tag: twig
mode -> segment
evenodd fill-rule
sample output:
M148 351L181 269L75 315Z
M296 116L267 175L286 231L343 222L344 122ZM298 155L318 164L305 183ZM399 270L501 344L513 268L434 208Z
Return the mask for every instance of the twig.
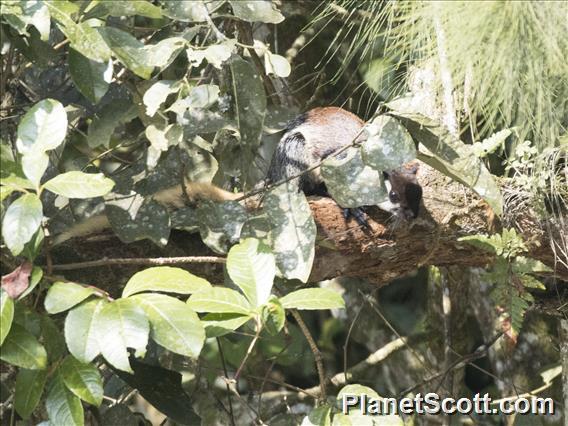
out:
M461 368L466 365L472 363L472 362L485 356L490 348L496 343L503 334L502 332L496 335L488 342L476 349L473 353L465 355L455 361L443 371L435 374L427 378L421 382L401 391L398 397L402 397L429 383L438 378L446 376L450 371Z
M256 333L250 344L244 357L236 372L234 377L234 381L237 382L241 372L248 358L252 352L252 350L258 339L260 335L260 333L262 329L262 325L259 320L257 320L256 331Z
M348 370L337 374L330 379L330 383L336 387L343 386L354 377L367 373L369 368L376 365L386 359L393 353L406 346L408 342L408 337L400 337L388 343ZM305 390L305 392L316 394L318 393L318 387L314 387Z
M111 259L105 258L98 260L64 264L59 264L53 265L53 270L73 270L87 268L114 265L166 265L190 263L227 263L225 258L210 256L186 256L184 257L147 258L117 258Z
M348 364L347 359L347 355L348 345L353 328L359 317L360 313L361 313L364 306L364 304L361 304L349 328L345 341L343 348L344 362L344 379L347 384L348 379L347 378L347 369L348 371L347 364Z
M310 348L314 356L315 361L320 383L319 385L320 395L321 400L325 401L327 397L326 382L326 377L323 362L323 358L319 349L308 328L302 318L300 314L294 309L290 309L289 311L292 315L298 324L307 341Z
M236 426L234 416L233 408L232 403L230 386L228 382L226 382L227 393L227 397L229 406L229 414L232 426ZM219 350L219 354L221 359L224 375L228 378L228 372L222 347L220 340L218 336L216 339Z

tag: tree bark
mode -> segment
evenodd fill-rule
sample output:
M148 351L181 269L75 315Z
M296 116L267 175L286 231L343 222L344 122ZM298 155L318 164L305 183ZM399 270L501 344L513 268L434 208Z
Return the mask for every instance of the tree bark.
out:
M484 266L493 260L492 254L457 240L461 237L478 234L489 234L499 230L503 223L515 227L525 240L528 250L527 256L540 260L553 269L555 277L568 281L568 268L556 258L551 245L551 238L557 241L564 241L560 237L561 228L548 227L539 221L528 203L521 209L508 210L506 204L504 217L500 220L494 215L490 207L468 188L448 178L422 163L418 175L418 180L423 189L423 203L419 217L413 221L395 226L389 224L389 215L376 208L368 208L370 229L363 228L353 220L345 221L340 208L330 199L320 199L310 201L320 236L325 243L318 246L310 281L318 281L339 276L352 276L364 278L380 285L425 265L448 266Z
M421 164L417 177L423 188L423 204L418 218L406 223L397 223L386 213L375 207L367 208L369 228L362 227L353 219L345 219L341 208L330 198L311 198L309 202L318 228L318 238L314 263L309 282L315 282L340 276L347 276L363 278L377 285L383 285L420 267L428 265L465 267L486 265L492 261L492 255L469 244L457 240L462 236L498 232L504 222L508 227L514 226L524 239L528 248L527 256L540 260L554 270L553 275L560 280L568 280L568 270L562 260L555 259L555 253L551 247L551 241L565 241L565 235L560 239L560 233L565 231L551 226L538 220L529 203L520 206L517 199L515 209L504 208L506 213L500 221L493 213L489 206L468 188L448 178L425 164ZM107 244L98 239L70 242L74 251L71 255L76 261L95 260L105 256L109 258L139 257L204 256L213 254L200 240L197 234L191 235L185 233L174 235L166 248L159 248L145 242L129 244L117 244L114 238ZM194 273L206 277L216 284L223 281L222 264L189 264L188 269ZM98 276L108 282L108 273L127 278L142 267L120 265L104 267L105 271L99 271ZM59 249L54 262L70 262L70 252ZM84 282L85 271L65 271L65 275L69 280L75 275L80 282Z

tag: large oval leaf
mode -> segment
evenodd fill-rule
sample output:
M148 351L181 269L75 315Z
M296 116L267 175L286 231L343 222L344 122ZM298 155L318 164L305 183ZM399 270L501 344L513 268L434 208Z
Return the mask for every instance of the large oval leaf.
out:
M127 348L133 348L136 352L136 356L143 356L145 352L148 341L148 337L150 329L148 320L143 309L132 299L120 299L110 303L103 307L97 317L98 326L97 331L97 340L102 354L107 361L116 368L123 371L132 372L129 362Z
M14 323L0 350L0 359L16 366L28 369L45 369L47 364L47 354L45 349L32 334L23 327L18 324Z
M323 163L321 169L321 173L325 181L327 189L335 201L343 208L351 208L369 205L377 205L389 199L383 180L381 172L364 164L360 150L356 148L350 148L346 152L341 154L336 157L328 157Z
M102 196L110 192L114 186L114 182L110 179L105 177L102 173L93 174L85 173L78 171L71 171L56 176L44 184L45 188L59 195L69 198L77 198L82 199Z
M44 389L47 378L48 370L36 370L20 369L17 376L14 400L14 407L19 415L24 419L28 419L38 404Z
M14 256L21 253L25 245L33 236L40 226L43 215L43 208L40 199L34 194L29 193L21 196L9 206L4 217L2 225L2 235L6 244Z
M130 34L119 29L107 26L99 28L99 32L102 36L106 43L124 66L142 78L147 79L150 77L154 67L146 65L146 59L147 53L144 49L144 44Z
M182 294L189 294L212 287L207 280L196 276L180 268L165 266L163 267L152 267L139 272L133 275L128 282L123 290L122 297L127 297L134 294L147 291L155 291Z
M84 425L84 414L81 400L66 388L59 374L54 379L51 385L46 401L45 405L49 418L51 424L55 425L76 426L80 426Z
M207 338L215 337L219 337L229 333L237 329L250 320L253 316L230 313L209 313L200 319L203 325L204 325Z
M30 152L23 154L21 161L22 165L22 169L26 177L33 183L36 188L38 187L43 176L49 164L49 158L48 154L44 151L35 150L31 150Z
M283 307L287 309L293 308L303 310L344 308L345 304L343 298L336 292L328 289L316 288L310 288L308 289L301 289L288 294L280 299Z
M194 358L198 357L202 349L205 337L205 331L196 313L186 304L175 298L166 295L156 294L142 294L133 297L133 300L139 301L147 316L150 322L151 328L151 336L157 343L169 350L176 353Z
M58 147L65 138L67 129L67 116L63 105L58 101L51 99L44 99L33 106L23 117L18 127L16 145L18 150L22 155L32 151L44 152Z
M98 406L101 404L103 396L103 382L98 370L92 363L82 363L69 354L63 362L59 369L62 379L67 388L77 396L86 402L93 405Z
M310 207L304 194L292 184L288 183L277 187L267 193L264 202L264 210L271 226L270 233L270 240L280 274L287 279L298 279L306 283L311 272L315 253L315 244L317 231Z
M1 346L9 332L11 327L14 314L14 302L3 289L0 289L0 325L1 323L0 332L0 346Z
M384 115L381 115L372 120L365 128L368 137L363 143L361 147L362 158L364 163L378 171L387 171L395 169L408 162L416 158L416 148L411 136L408 132L395 118Z
M228 288L220 287L213 287L194 294L187 300L187 304L196 312L234 313L246 315L250 314L252 310L250 304L245 297L236 291Z
M113 70L112 61L104 62L94 61L90 59L73 49L69 49L68 61L69 65L69 71L74 84L81 93L94 104L98 103L108 90L109 84L112 78L112 74Z
M230 2L234 15L240 19L245 21L252 22L256 21L260 22L276 24L282 22L285 18L275 7L271 1L251 1L231 0Z
M86 302L71 310L66 317L64 329L65 339L70 353L76 358L82 362L87 363L93 360L100 352L97 337L97 329L98 325L96 317L106 302L104 299L97 299Z
M95 293L95 289L82 286L81 285L69 282L55 282L49 289L44 302L44 306L47 312L51 314L62 312L76 305L91 295Z
M243 292L254 308L267 302L270 295L276 271L275 261L274 257L269 248L256 239L249 238L244 240L239 244L232 247L227 256L227 270L232 280Z

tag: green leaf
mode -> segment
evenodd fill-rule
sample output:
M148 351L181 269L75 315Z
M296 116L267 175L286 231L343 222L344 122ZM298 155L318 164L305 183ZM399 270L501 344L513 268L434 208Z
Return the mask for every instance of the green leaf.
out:
M127 348L133 348L137 357L144 355L148 341L148 337L150 329L148 320L143 309L133 299L120 299L105 305L101 310L97 316L97 339L101 352L104 357L111 365L120 370L128 372L132 372L129 362Z
M230 313L207 313L201 320L202 324L205 326L206 338L219 337L229 333L239 328L253 318L249 315L246 315Z
M264 209L271 227L269 239L276 259L276 263L281 275L288 279L298 279L306 283L311 272L315 254L315 243L317 230L310 207L304 194L291 182L277 187L267 193L264 200Z
M70 171L56 176L44 184L45 188L59 195L69 198L77 198L82 199L102 196L110 192L114 186L114 182L110 179L105 177L103 173L98 173L94 174L77 171Z
M167 97L172 93L176 93L180 90L181 86L180 82L176 80L160 80L153 84L143 95L143 102L146 107L146 114L151 117L155 115L161 105L165 102Z
M2 235L7 246L15 256L21 253L26 243L30 241L40 226L43 215L43 209L42 204L37 195L29 193L23 195L11 204L8 208L5 214L2 225Z
M34 290L35 288L39 283L43 277L43 271L40 267L36 266L34 266L31 273L29 284L28 288L18 297L18 301L24 298Z
M365 128L367 136L361 147L362 160L367 165L378 171L387 171L395 169L408 162L416 158L416 148L411 136L402 125L400 125L396 119L385 115L381 115L373 119Z
M245 207L235 201L228 201L219 203L207 200L199 204L196 213L201 238L205 244L217 253L225 253L232 243L238 240L243 225L247 218L248 213Z
M524 287L529 288L533 288L542 290L546 290L546 287L542 282L535 278L529 275L521 275L519 278L523 284Z
M125 123L137 116L136 108L130 98L119 98L105 105L97 114L89 126L87 133L87 140L90 148L96 148L102 145L108 147L115 130L120 124Z
M479 158L483 158L492 153L498 149L503 147L506 139L512 133L510 129L504 129L495 133L488 138L483 140L482 142L475 142L471 147L473 153Z
M73 49L69 49L68 59L69 71L72 79L79 92L94 104L98 103L106 93L112 78L113 70L112 61L104 62L93 61L80 53Z
M59 28L65 35L69 39L71 47L88 58L95 61L102 62L109 61L111 54L110 50L96 28L94 28L89 24L97 22L85 21L77 24L70 15L74 13L78 10L78 6L67 1L44 2L49 7L52 17L57 20L59 24Z
M0 289L0 325L1 323L0 332L0 347L4 341L10 330L12 323L14 315L14 302L3 289Z
M48 356L48 361L51 363L58 361L66 352L65 340L58 324L50 317L44 314L40 318L42 340L45 346Z
M262 308L261 317L264 330L265 329L272 335L276 335L281 331L284 326L285 322L285 311L279 299L273 296L266 305Z
M265 63L265 70L266 74L273 74L279 77L284 78L288 77L291 72L291 66L285 57L267 51L264 55Z
M212 287L194 294L187 300L187 304L196 312L233 313L244 315L250 314L252 310L250 305L246 298L236 291L228 288L220 287Z
M166 111L172 111L178 114L182 114L189 108L198 108L203 109L208 108L218 102L220 91L218 85L202 84L192 88L187 97L179 99L170 106Z
M256 151L260 143L267 103L264 88L261 77L257 73L255 68L247 61L237 57L230 62L230 67L233 84L233 91L235 99L237 128L239 129L241 139L240 142L246 151L243 159L244 163L249 157L252 163L252 153ZM247 165L243 164L242 170L246 170Z
M368 205L378 205L388 200L388 194L383 181L382 173L375 169L364 164L360 150L355 148L349 148L347 151L335 157L328 157L323 163L321 167L321 173L331 196L342 208L350 208Z
M476 247L495 254L497 253L497 248L495 245L495 241L490 237L480 234L476 235L466 236L458 238L458 241L467 243Z
M199 0L195 0L191 2L172 0L165 0L161 2L164 8L164 14L169 17L180 21L189 22L203 22L207 21L208 13L207 9L203 1Z
M32 150L32 151L24 153L21 160L22 165L22 169L26 177L33 183L36 188L39 187L40 182L49 164L49 156L45 152L36 150Z
M153 169L157 164L162 152L166 152L170 147L179 145L184 138L183 129L180 125L176 124L167 125L166 127L151 124L146 127L145 134L151 145L148 149L146 161L148 168Z
M69 309L78 304L97 291L93 288L86 287L70 282L59 282L54 283L49 289L44 302L44 306L47 312L51 314L59 313Z
M14 407L16 411L24 420L28 419L38 404L42 395L45 385L47 379L48 371L47 369L41 370L36 370L20 369L17 375L14 400Z
M100 13L94 9L104 9L109 15L117 17L138 15L154 19L160 19L162 16L162 10L158 7L147 1L143 0L137 0L133 1L105 1L98 4L93 9L93 14L97 14Z
M141 205L136 203L144 201L141 196L136 195L133 197L124 197L113 200L106 203L105 210L112 229L123 242L128 243L144 239L149 239L161 246L165 246L168 241L170 233L170 219L167 209L162 205L154 201L148 201Z
M376 391L369 387L358 384L345 385L338 394L336 398L340 404L343 396L347 394L352 395L356 395L358 396L365 395L369 398L377 399L381 397L379 395Z
M281 298L280 301L283 307L287 309L293 308L301 310L331 309L344 308L345 304L343 298L336 292L328 289L318 288L310 288L306 289L301 289L288 294Z
M187 44L187 41L181 37L169 37L155 44L144 46L142 53L144 64L150 67L157 67L163 69L170 65L177 56Z
M83 407L79 398L66 388L59 373L52 382L46 400L45 406L51 425L80 426L84 426L84 416Z
M81 304L70 311L66 317L64 329L65 339L70 353L81 362L86 363L91 362L100 352L97 337L97 331L98 325L97 316L101 309L107 302L102 299L96 299Z
M11 327L10 331L4 341L0 351L0 358L4 361L22 368L34 370L41 369L45 369L47 364L47 354L45 349L32 334L19 324L13 323Z
M249 22L260 22L276 24L281 22L284 20L284 16L275 8L272 2L263 0L259 1L251 1L231 0L230 2L234 15L240 19Z
M204 328L195 312L186 304L175 298L160 294L141 294L133 297L133 300L140 302L150 322L151 328L151 337L159 344L172 352L193 358L198 358L204 343L205 337Z
M125 298L137 293L149 291L155 291L182 294L189 294L206 289L211 288L211 284L206 280L196 276L183 269L174 267L164 266L162 267L152 267L136 273L130 279L123 290L122 297Z
M249 238L244 240L239 244L232 247L227 256L227 271L232 280L243 292L253 307L261 306L268 301L273 284L276 271L275 259L269 248L256 239Z
M221 69L222 64L230 58L235 49L236 44L236 40L228 39L220 43L207 46L206 48L196 49L192 47L188 47L186 51L187 57L193 67L199 67L204 59L211 65L218 69Z
M2 5L2 14L4 19L15 29L22 35L30 36L26 30L27 25L31 25L35 26L43 41L47 41L49 39L50 29L50 16L48 8L41 2L14 2L6 6Z
M78 397L90 404L98 406L102 403L103 395L103 383L98 369L92 363L82 363L69 354L59 368L59 372L66 387Z
M67 116L63 105L58 101L51 99L44 99L33 106L24 116L18 125L16 145L18 150L22 155L32 151L43 152L57 148L62 143L65 138L67 130Z
M144 44L128 33L113 27L100 27L99 31L103 38L114 54L123 64L127 68L142 78L149 79L154 67L146 65L147 61L147 54L144 50Z
M331 426L331 408L328 404L324 404L312 410L308 415L303 418L301 425L304 426ZM363 424L358 426L364 426Z
M540 261L522 256L516 256L513 263L512 267L515 274L540 273L547 272L551 272L551 269Z

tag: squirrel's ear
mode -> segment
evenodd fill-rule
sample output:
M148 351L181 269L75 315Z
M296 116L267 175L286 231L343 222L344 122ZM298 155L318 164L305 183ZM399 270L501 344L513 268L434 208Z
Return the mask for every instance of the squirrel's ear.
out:
M384 171L382 172L383 174L383 178L384 180L388 180L390 175L389 172Z

